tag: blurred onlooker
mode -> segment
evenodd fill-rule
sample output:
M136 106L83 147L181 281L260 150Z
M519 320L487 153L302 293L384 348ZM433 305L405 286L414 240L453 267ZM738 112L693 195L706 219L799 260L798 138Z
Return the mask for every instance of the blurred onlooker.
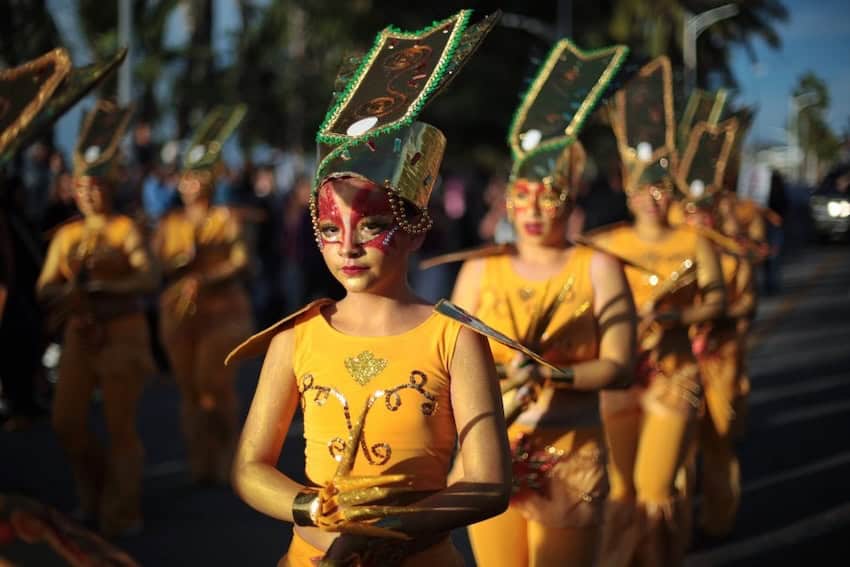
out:
M771 223L767 223L767 240L770 252L763 264L763 273L764 279L763 292L767 295L774 295L780 290L781 280L780 266L782 249L784 241L783 225L775 226ZM788 198L786 192L784 179L779 172L773 171L771 175L770 186L767 207L784 219L788 208Z
M41 228L43 233L51 230L70 219L78 215L79 213L73 198L73 177L69 171L61 171L56 174L51 184L50 192L47 204L43 214Z
M142 202L145 213L150 223L155 223L171 208L175 205L177 199L176 190L176 178L172 173L170 168L164 167L156 169L144 179L142 186Z
M484 190L483 198L487 208L486 212L478 225L478 234L482 241L500 243L509 242L514 239L513 227L507 217L505 204L507 185L507 177L497 172L491 176Z
M35 226L40 226L42 214L46 205L49 192L51 176L50 162L51 154L49 147L44 142L36 142L25 152L22 171L22 178L26 193L25 215L29 223Z

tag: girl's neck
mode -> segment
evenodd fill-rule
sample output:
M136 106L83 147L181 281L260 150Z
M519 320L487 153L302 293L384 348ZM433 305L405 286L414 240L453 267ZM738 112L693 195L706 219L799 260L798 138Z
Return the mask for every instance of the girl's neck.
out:
M191 222L196 224L206 217L210 207L208 201L200 199L194 202L186 204L184 208L186 216Z
M106 211L103 212L87 214L84 218L84 223L86 227L93 228L99 228L105 225L110 214Z
M518 254L524 263L535 265L542 265L549 266L560 262L566 252L571 248L571 244L565 240L557 244L550 244L523 242L520 238L516 243Z
M670 227L666 220L654 219L642 219L638 217L634 224L635 231L640 239L648 241L657 241L662 239L668 234Z
M431 307L420 298L405 284L391 293L361 292L354 293L350 292L336 304L335 314L331 316L331 322L337 329L349 334L367 336L390 336L406 332L422 323L426 316L424 307Z

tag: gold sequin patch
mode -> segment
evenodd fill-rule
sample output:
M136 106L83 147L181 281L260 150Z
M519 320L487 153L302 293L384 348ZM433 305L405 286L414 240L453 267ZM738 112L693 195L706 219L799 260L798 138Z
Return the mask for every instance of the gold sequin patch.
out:
M353 357L349 357L345 359L344 364L351 377L361 386L366 384L372 379L379 375L386 367L388 363L386 359L378 358L372 353L368 351L364 351Z

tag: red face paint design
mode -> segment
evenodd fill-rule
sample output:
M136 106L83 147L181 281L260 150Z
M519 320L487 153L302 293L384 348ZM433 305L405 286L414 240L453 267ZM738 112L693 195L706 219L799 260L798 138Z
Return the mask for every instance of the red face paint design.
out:
M350 208L343 205L341 210L331 186L326 184L320 191L318 202L318 210L320 233L324 244L344 244L348 247L360 246L375 248L386 254L392 243L392 238L386 239L387 234L396 225L392 219L392 209L387 196L382 189L374 187L358 189L353 198Z

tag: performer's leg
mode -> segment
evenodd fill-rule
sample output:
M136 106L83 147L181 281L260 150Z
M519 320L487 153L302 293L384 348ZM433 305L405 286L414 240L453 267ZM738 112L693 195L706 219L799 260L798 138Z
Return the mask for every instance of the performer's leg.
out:
M169 325L164 325L161 332L172 373L180 391L181 397L180 405L181 425L184 437L190 474L194 480L199 480L203 475L203 457L200 451L200 444L199 393L195 381L196 339L195 326L187 324L180 328L171 329ZM170 315L162 313L162 321L167 322Z
M679 552L684 546L681 540L689 538L686 532L688 524L681 516L689 507L676 499L684 497L676 492L674 485L687 451L690 427L692 419L690 415L671 408L662 407L656 403L647 406L635 467L635 484L639 506L644 514L645 528L643 543L638 552L643 565L680 565L683 559Z
M509 508L505 513L468 527L469 538L478 567L524 567L529 566L528 531L528 523L524 517L513 508Z
M88 426L91 397L96 384L96 378L93 370L90 366L88 353L84 352L82 343L72 330L65 333L65 339L58 371L58 379L54 393L52 413L52 423L60 444L66 453L71 465L77 490L80 512L87 518L95 518L98 510L104 473L104 457L102 449Z
M732 441L732 429L735 418L734 406L738 393L738 381L739 375L737 343L733 340L725 343L714 356L705 360L701 365L705 387L706 413L701 422L700 434L702 449L702 479L703 501L700 522L704 530L711 535L725 535L732 529L740 498L739 472Z
M634 469L643 417L641 407L636 403L612 405L611 392L604 392L603 397L603 421L608 449L608 472L610 487L610 492L606 502L600 549L600 565L618 567L630 565L634 557L642 532L641 518L637 511L634 481Z
M566 565L579 567L596 565L601 538L602 526L593 526L578 528L551 528L535 522L528 522L528 528L529 566L538 567L545 567L555 565Z
M250 313L247 303L234 301L233 310L226 325L219 323L215 330L200 337L196 358L196 383L199 393L199 419L202 424L200 436L205 462L205 475L209 481L224 485L228 484L239 431L238 424L238 401L235 385L237 367L223 365L223 353L227 353L250 333Z
M109 437L109 450L105 485L101 507L101 518L102 530L107 534L123 534L141 529L142 517L140 506L144 453L137 429L137 409L146 378L156 370L151 355L148 335L144 320L140 316L118 322L110 327L111 341L98 360L103 392L104 409Z

